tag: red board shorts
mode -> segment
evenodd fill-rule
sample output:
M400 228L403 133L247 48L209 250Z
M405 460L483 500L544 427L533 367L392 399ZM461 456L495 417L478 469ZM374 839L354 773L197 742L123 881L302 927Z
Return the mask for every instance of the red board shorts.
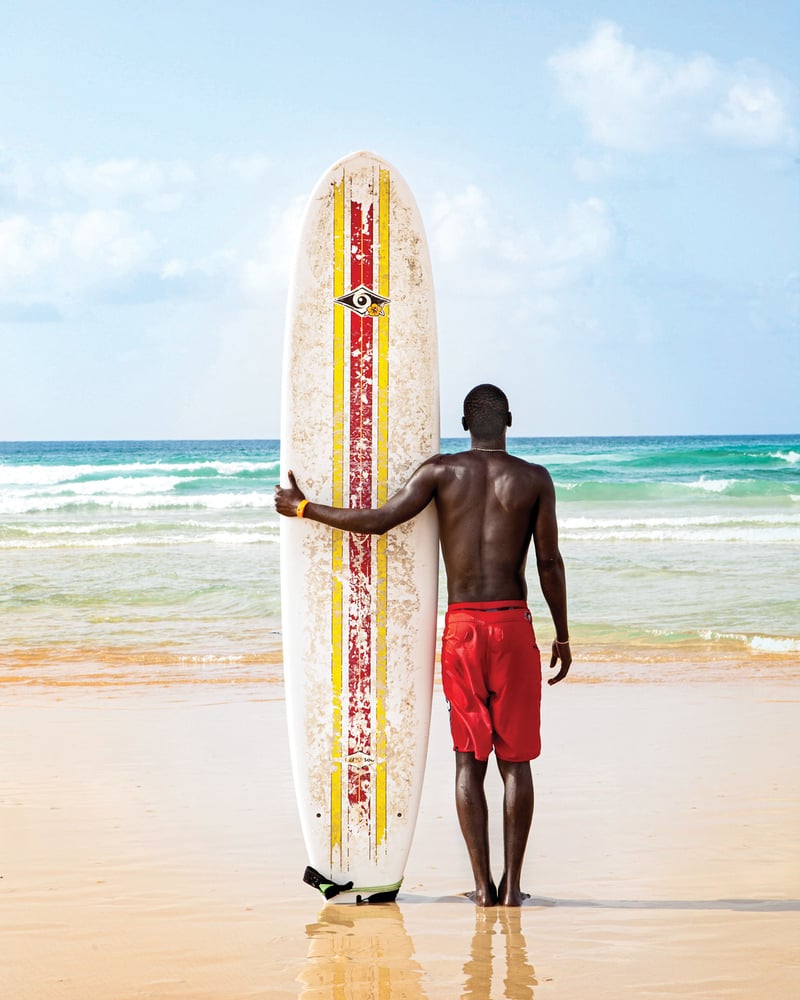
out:
M531 616L525 601L503 601L451 604L446 612L441 659L443 690L448 703L454 750L474 753L477 760L487 760L493 746L498 758L510 762L521 762L535 759L541 751L540 714L542 678L541 660L532 625Z

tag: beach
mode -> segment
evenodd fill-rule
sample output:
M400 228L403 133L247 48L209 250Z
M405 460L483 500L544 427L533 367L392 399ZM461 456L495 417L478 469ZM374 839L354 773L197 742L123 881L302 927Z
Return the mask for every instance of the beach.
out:
M397 904L376 907L329 903L300 881L306 859L293 799L281 689L274 684L42 689L7 686L3 693L2 759L7 763L0 780L0 937L3 943L0 989L4 997L125 998L510 997L565 998L659 997L794 998L800 984L800 868L798 857L800 762L796 682L742 669L736 679L617 680L608 664L581 671L579 650L573 678L545 692L542 758L534 765L537 805L522 885L532 896L520 910L478 910L460 894L470 887L469 870L452 803L452 757L441 691L437 689L423 803L405 879ZM499 782L491 771L488 784L496 858L500 851Z
M542 756L535 764L536 810L522 884L531 897L520 910L477 910L463 895L472 882L453 802L453 759L443 698L437 677L426 778L416 833L397 904L374 907L326 901L301 881L306 860L293 792L287 746L280 617L278 523L271 500L278 473L278 442L94 442L0 445L0 760L0 997L96 1000L279 998L557 998L561 1000L691 997L793 1000L800 992L800 784L798 554L800 542L800 440L784 438L510 440L510 451L547 464L554 476L570 597L574 664L567 681L544 690ZM496 873L501 855L500 780L491 765L488 783ZM553 635L530 567L530 601L540 645L546 649Z

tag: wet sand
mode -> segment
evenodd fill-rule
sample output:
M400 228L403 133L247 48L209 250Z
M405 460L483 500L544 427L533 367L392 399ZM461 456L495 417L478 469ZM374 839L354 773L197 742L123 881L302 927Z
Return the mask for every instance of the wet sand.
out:
M0 745L0 997L74 1000L289 998L567 998L571 1000L680 997L791 1000L800 994L800 738L798 689L793 680L740 669L735 678L704 681L676 670L666 682L570 680L545 692L543 757L535 765L537 808L522 886L533 895L522 909L479 911L459 894L470 887L469 871L452 804L452 759L440 690L436 692L428 771L417 833L398 904L380 907L329 904L300 881L305 859L292 791L281 689L273 685L71 688L7 686L2 692ZM492 766L488 783L496 858L500 859L499 780Z

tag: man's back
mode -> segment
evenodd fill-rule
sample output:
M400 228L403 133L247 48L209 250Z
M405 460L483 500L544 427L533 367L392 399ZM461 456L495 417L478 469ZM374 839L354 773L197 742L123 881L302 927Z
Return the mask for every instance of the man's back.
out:
M443 556L447 573L449 602L509 600L525 599L527 595L525 568L531 537L535 540L538 558L547 557L551 547L557 553L557 543L547 537L546 527L556 519L546 516L553 499L552 483L546 469L509 455L503 450L471 450L452 455L440 455L430 461L435 470L435 495Z

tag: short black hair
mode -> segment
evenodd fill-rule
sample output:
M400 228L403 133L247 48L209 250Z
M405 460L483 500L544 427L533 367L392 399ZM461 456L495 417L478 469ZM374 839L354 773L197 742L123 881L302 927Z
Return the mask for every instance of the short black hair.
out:
M501 433L509 424L509 404L505 393L493 384L481 384L472 389L464 399L464 418L465 428L478 437L486 437Z

